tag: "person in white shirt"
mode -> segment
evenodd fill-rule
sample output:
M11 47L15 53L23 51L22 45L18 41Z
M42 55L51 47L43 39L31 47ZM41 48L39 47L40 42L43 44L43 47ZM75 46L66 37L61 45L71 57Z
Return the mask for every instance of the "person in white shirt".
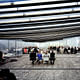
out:
M46 51L42 56L43 60L43 62L49 63L50 54Z
M64 46L60 47L60 53L63 54L64 52L64 47L62 47Z

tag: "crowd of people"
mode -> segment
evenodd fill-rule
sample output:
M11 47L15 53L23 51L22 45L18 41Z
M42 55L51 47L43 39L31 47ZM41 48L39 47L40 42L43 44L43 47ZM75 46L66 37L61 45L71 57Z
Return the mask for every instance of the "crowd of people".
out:
M67 47L59 46L57 47L55 46L47 48L50 49L52 49L56 52L54 53L61 54L75 54L79 52L80 52L80 48L78 47L73 47L65 46Z
M55 53L60 54L75 54L79 52L80 52L80 47L73 47L65 46L67 47L59 46L55 47L57 46L51 46L47 48L49 49L47 50L54 50ZM30 50L34 48L40 49L36 47L26 47L21 50L23 50L23 54L29 53L28 54L32 51Z
M32 61L32 64L36 63L36 62L40 64L41 63L47 63L51 62L49 63L54 64L55 60L55 54L75 54L79 52L80 50L80 48L78 47L66 47L60 46L56 47L56 46L51 47L53 46L50 47L47 49L46 50L40 49L36 47L29 48L28 54L29 52L30 56L30 60Z
M61 46L55 47L57 46L51 46L46 49L41 49L37 47L26 47L22 49L23 54L30 54L30 60L32 61L32 65L33 64L36 62L40 64L41 63L46 63L44 62L48 63L51 62L49 63L54 64L55 58L55 54L73 54L80 53L80 48L78 47L71 47L67 46L65 47ZM0 51L0 64L2 64L6 61L5 60L3 57L3 53L4 52Z

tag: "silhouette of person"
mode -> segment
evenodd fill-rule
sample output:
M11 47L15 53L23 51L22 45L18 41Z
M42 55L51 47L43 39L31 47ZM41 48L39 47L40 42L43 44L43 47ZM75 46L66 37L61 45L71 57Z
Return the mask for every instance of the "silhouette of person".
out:
M0 72L0 80L17 80L14 74L9 71L11 70L7 69L2 69Z

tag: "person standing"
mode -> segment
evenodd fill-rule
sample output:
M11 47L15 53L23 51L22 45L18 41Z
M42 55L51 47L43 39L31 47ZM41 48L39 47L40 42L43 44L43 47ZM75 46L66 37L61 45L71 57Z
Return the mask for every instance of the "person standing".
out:
M77 52L77 48L75 46L74 50L74 54L78 53Z
M33 48L30 53L30 59L32 62L33 65L36 60L36 53Z
M64 50L64 54L67 54L68 52L68 50L65 46Z
M74 50L72 46L71 48L71 54L75 53L74 52Z
M64 52L64 47L62 47L64 46L60 47L60 53L63 54Z
M57 47L57 54L61 53L60 52L60 47L61 46Z
M0 51L0 61L4 60L3 59L3 53L4 52Z

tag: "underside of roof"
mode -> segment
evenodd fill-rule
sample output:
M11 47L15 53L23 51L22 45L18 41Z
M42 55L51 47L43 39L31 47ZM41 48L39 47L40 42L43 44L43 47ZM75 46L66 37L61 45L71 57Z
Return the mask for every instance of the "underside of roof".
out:
M65 38L71 37L80 36L80 1L78 0L67 0L63 1L64 0L58 0L54 1L51 0L47 1L39 1L31 2L33 1L19 2L3 3L0 4L0 39L20 39L25 41L38 42L50 41L55 40L59 40Z

